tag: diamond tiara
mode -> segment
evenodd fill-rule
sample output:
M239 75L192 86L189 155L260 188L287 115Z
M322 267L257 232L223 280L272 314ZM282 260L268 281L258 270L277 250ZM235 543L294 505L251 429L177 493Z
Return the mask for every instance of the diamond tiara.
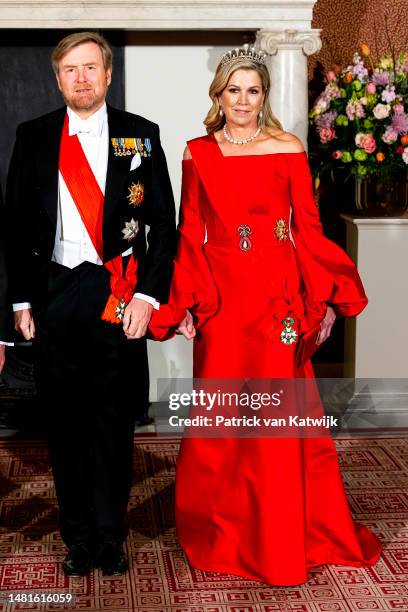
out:
M223 55L220 61L220 65L225 65L240 58L248 59L262 65L265 65L265 54L261 51L257 51L254 46L250 47L247 43L243 47L234 49L229 51Z

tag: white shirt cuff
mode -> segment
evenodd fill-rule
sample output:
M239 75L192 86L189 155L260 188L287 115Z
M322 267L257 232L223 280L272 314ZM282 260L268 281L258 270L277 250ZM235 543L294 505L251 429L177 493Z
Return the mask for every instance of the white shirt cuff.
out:
M14 346L14 343L13 342L9 342L1 341L0 339L0 345L10 346Z
M23 303L17 303L13 304L13 310L14 312L25 309L31 309L31 303L27 302Z
M146 295L142 293L135 293L133 297L135 297L143 300L149 303L153 306L154 309L159 310L160 306L160 303L154 298L150 296Z

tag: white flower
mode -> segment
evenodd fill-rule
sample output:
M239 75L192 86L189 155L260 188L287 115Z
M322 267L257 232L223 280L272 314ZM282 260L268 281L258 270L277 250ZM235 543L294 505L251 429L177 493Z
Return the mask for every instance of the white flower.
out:
M359 132L355 137L355 144L359 147L361 146L361 142L365 135L366 134Z
M402 158L406 165L407 164L408 166L408 147L407 147L403 149L405 150L404 151L402 155Z
M383 119L389 116L391 110L391 106L388 104L383 104L379 103L374 107L373 112L375 118L379 119Z

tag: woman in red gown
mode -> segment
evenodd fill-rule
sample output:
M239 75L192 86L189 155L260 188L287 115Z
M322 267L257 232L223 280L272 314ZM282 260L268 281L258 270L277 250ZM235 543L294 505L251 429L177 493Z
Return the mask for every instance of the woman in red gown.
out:
M150 327L153 337L164 340L175 327L188 338L194 337L194 378L313 378L311 361L298 369L295 358L297 342L285 343L281 340L282 320L290 316L296 333L301 334L316 322L316 313L321 313L320 343L327 338L336 315L356 316L368 302L354 264L339 247L324 237L315 203L307 157L299 140L283 131L271 111L268 100L269 76L262 57L247 48L223 56L210 90L213 105L205 121L209 135L189 141L184 157L178 250L169 304L154 313ZM295 585L308 580L308 568L325 564L365 566L375 563L381 551L380 541L365 527L353 522L342 482L336 451L331 438L184 438L176 467L176 523L178 536L191 564L199 569L237 575L275 585Z

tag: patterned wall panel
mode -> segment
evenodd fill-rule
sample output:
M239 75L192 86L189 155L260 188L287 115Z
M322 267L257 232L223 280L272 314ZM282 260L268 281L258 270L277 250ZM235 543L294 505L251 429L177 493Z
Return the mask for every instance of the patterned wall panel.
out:
M312 28L322 28L322 48L319 54L312 56L309 61L309 74L310 78L317 61L321 62L327 70L334 63L348 63L361 41L369 45L375 60L378 56L390 52L392 45L397 51L408 50L408 31L407 27L408 13L408 7L407 0L388 0L384 2L377 0L343 0L336 2L332 0L318 0L315 5L313 15Z

